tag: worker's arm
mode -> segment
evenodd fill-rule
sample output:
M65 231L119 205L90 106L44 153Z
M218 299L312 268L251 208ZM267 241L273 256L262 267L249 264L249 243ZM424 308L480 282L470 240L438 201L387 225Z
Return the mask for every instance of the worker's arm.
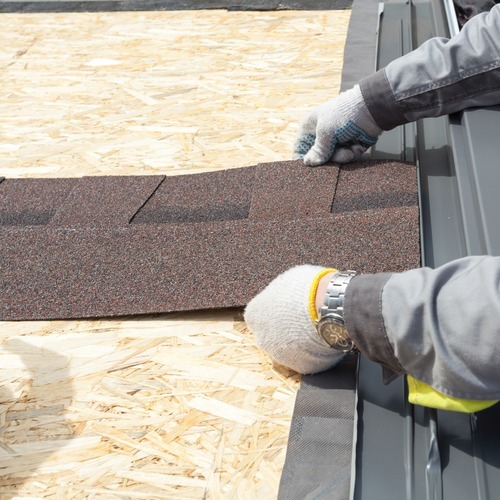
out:
M358 348L370 358L388 367L396 373L405 373L445 394L465 399L500 399L500 261L500 257L476 256L453 261L436 269L422 268L396 274L365 275L355 278L348 287L346 297L346 322L349 332Z
M453 39L437 38L431 39L412 52L393 61L385 68L362 80L360 84L322 105L309 114L300 127L294 147L294 158L302 158L307 165L315 166L332 159L341 163L356 159L371 145L375 144L381 132L420 118L440 116L475 106L488 106L500 103L500 5L496 5L491 11L472 18Z
M389 130L399 125L422 118L440 116L477 106L490 106L500 103L500 3L489 12L481 14L471 19L457 35L449 40L444 38L433 38L424 43L417 49L393 61L385 68L361 81L360 86L366 105L377 124L384 130Z
M468 257L447 264L436 269L422 268L405 272L355 276L346 288L344 309L347 329L357 348L364 354L396 374L407 374L429 385L441 393L458 398L482 400L495 400L500 398L500 257ZM311 266L299 266L288 271L276 279L247 306L245 317L259 344L281 363L303 373L314 373L334 366L342 357L339 352L327 346L319 336L314 325L309 298L312 292L322 294L317 287L318 268Z

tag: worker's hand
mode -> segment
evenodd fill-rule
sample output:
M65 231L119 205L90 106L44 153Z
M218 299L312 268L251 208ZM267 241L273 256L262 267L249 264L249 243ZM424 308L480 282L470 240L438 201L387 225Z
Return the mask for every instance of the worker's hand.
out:
M316 373L334 367L345 355L330 347L317 333L314 320L317 318L316 293L320 279L335 270L309 265L302 265L291 269L282 274L275 279L259 294L250 301L245 312L245 319L249 327L253 332L259 345L271 355L277 362L302 374Z
M309 166L318 166L330 160L340 163L346 163L358 159L371 146L375 144L382 130L373 119L364 101L360 88L357 84L354 88L343 93L312 111L304 120L299 130L294 147L293 159L303 159L305 164Z

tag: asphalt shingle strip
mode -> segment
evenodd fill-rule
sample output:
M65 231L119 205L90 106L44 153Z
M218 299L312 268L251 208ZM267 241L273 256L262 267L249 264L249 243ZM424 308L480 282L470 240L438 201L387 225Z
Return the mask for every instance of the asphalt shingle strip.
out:
M156 190L165 178L165 176L110 176L108 177L84 177L78 181L64 203L60 205L49 224L54 227L76 227L81 226L100 227L104 226L111 227L127 225L137 212Z
M162 213L160 199L170 202L167 178L137 213L132 224L117 226L79 225L77 219L72 226L58 227L54 224L27 227L3 226L0 230L0 291L0 320L55 319L114 316L236 306L244 305L275 276L292 266L304 263L354 268L363 272L398 271L419 266L418 205L330 212L334 191L331 180L337 176L335 168L308 169L298 162L282 162L269 167L275 185L284 187L276 191L275 201L258 182L270 179L255 173L266 165L203 175L198 200L206 216L204 221L189 221L197 204L189 198L189 189L180 186L185 183L191 188L198 182L197 175L174 178L180 190L173 198L172 205L177 207L184 196L188 222L155 221L153 215ZM263 200L262 219L205 220L236 202L238 197L244 207L251 199L253 211L255 199ZM318 200L331 201L314 204L315 209L321 206L313 215L299 210L303 217L290 218L280 209L275 210L276 218L271 217L273 206L280 207L296 201L305 208L312 203L310 197L315 190ZM397 164L385 170L396 191L401 182L406 186L413 182L416 194L415 168L405 165L406 176L403 180ZM359 164L367 186L377 169ZM313 190L310 182L300 183L301 179L315 180ZM224 194L224 185L229 190L228 201ZM327 181L317 183L318 174ZM118 218L109 217L109 221L122 221ZM84 205L81 213L90 213ZM236 193L231 189L238 185L241 181ZM52 179L56 185L62 179ZM255 193L265 193L262 199ZM203 205L202 200L214 202ZM113 200L109 206L118 207Z
M256 167L256 180L252 198L252 203L249 217L253 220L292 219L321 217L330 212L335 192L338 176L339 168L333 165L311 168L305 168L302 162L286 162L286 175L284 175L284 162L262 164Z
M186 223L244 219L248 217L255 174L255 167L250 167L243 169L236 169L196 174L167 177L143 207L136 213L131 222L135 224L154 223Z
M339 213L351 211L366 210L395 207L414 206L418 205L418 193L416 187L415 165L407 163L380 161L370 161L365 163L350 165L344 165L341 170L333 205L333 213Z
M54 179L36 178L34 179L6 179L0 183L0 226L20 226L43 225L49 223L58 209L71 192L74 186L78 184L79 180L74 178L66 179Z

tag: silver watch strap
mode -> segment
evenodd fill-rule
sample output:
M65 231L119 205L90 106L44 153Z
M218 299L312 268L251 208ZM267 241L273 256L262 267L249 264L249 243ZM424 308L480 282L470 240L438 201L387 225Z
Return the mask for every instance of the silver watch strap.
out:
M348 270L337 272L328 283L323 304L320 308L320 319L327 314L332 313L338 315L340 319L344 320L344 305L345 293L348 285L351 280L357 273L356 271Z

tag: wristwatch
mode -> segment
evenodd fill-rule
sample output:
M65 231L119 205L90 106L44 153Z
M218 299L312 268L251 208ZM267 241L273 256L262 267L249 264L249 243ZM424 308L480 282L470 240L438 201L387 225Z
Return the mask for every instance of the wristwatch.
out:
M358 273L355 271L347 270L335 273L327 287L323 305L319 311L319 316L316 325L317 331L319 335L330 347L345 353L355 353L359 352L349 335L344 320L344 301L346 289L350 281Z

